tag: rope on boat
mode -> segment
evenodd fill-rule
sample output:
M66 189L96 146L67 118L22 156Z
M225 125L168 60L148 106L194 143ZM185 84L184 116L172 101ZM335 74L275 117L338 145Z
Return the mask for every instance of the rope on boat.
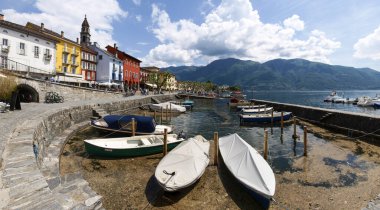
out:
M174 176L175 175L175 171L171 173L169 173L165 170L163 170L163 173L167 175Z

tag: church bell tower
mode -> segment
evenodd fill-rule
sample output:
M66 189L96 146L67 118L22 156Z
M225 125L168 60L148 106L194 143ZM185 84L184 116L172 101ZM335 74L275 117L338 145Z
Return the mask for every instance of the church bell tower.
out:
M81 40L80 43L83 44L90 45L91 41L90 43L90 37L91 37L90 33L89 24L87 20L86 15L85 16L83 23L82 21L82 26L80 36L81 37L80 40Z

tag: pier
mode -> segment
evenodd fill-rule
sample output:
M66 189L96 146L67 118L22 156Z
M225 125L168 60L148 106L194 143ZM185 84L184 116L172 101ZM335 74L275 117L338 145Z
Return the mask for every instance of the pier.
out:
M265 104L272 107L277 111L288 111L293 113L293 115L300 119L331 130L337 132L341 133L349 137L356 138L378 145L380 145L380 116L368 115L368 114L343 111L330 109L326 109L315 107L275 102L271 101L259 100L251 100L256 104Z

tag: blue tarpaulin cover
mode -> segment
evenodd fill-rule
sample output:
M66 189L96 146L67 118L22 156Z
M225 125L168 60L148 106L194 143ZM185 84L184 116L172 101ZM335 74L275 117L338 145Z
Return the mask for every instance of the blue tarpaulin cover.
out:
M105 122L110 126L107 127L112 129L119 130L131 130L131 126L132 118L134 118L136 123L136 132L153 133L155 130L156 125L155 121L153 117L146 116L128 115L108 115L103 118Z

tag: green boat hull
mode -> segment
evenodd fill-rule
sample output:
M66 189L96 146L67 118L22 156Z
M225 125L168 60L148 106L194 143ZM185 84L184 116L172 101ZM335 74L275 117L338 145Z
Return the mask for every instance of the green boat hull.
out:
M84 142L85 144L85 148L87 153L92 156L113 157L132 157L143 156L161 153L163 152L163 145L161 144L152 146L138 147L134 148L116 149L112 149L108 148L100 147ZM168 151L174 148L183 141L178 141L176 142L168 143L167 148L168 146Z

